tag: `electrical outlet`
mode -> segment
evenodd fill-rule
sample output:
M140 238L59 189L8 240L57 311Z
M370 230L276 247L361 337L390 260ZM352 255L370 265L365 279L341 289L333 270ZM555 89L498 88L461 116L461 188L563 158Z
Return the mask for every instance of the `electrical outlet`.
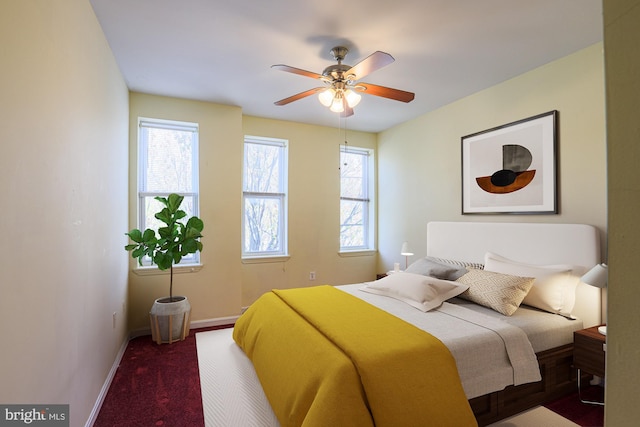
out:
M117 313L115 312L113 312L112 317L113 328L115 329L116 327Z
M315 271L311 271L309 274L309 280L316 280L316 273Z

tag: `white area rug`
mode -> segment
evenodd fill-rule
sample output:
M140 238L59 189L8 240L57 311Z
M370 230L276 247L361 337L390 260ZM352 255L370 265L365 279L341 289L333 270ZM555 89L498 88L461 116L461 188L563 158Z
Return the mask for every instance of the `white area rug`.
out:
M199 368L205 425L207 427L279 427L279 424L265 396L253 367L250 361L232 339L232 329L217 330L197 333L196 338L197 353Z
M196 333L196 341L205 423L205 427L279 427L279 424L264 394L252 364L232 339L232 328ZM579 427L578 425L543 407L537 407L488 426L490 427Z
M493 424L487 427L580 427L580 426L548 409L540 406L521 413Z

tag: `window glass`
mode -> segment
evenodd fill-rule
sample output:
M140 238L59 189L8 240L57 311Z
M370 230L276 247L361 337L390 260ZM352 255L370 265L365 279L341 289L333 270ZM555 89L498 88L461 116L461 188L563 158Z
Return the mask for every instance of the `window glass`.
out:
M194 123L144 118L139 118L138 144L139 148L138 166L139 170L138 189L138 228L142 230L149 228L156 230L164 224L155 218L155 214L162 209L163 205L154 198L158 196L166 197L173 192L185 196L180 208L187 213L187 218L195 215L199 217L198 198L198 124ZM198 263L199 259L199 253L184 256L180 264Z
M244 257L279 256L286 255L287 251L286 195L287 187L286 173L287 169L287 146L286 141L267 138L251 137L245 137L243 177L243 197L242 252Z
M340 251L348 251L373 249L373 229L372 225L373 209L370 197L373 179L371 175L373 170L372 164L373 154L371 150L352 147L341 147L340 160L341 189L340 212Z

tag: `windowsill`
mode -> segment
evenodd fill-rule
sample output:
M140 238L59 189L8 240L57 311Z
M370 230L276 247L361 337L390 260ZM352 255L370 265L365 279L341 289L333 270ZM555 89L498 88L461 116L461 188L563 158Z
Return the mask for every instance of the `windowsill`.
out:
M285 262L290 259L290 255L279 255L275 256L264 256L244 257L240 260L244 264L249 264L270 263Z
M156 265L150 266L141 266L137 265L132 270L134 274L142 276L155 275L170 274L170 269L164 270L160 270ZM190 264L186 265L178 266L173 266L174 274L179 274L199 272L203 268L203 264Z
M342 251L341 251L337 254L341 257L353 257L368 256L372 256L376 254L377 250L372 249L368 249L366 250Z

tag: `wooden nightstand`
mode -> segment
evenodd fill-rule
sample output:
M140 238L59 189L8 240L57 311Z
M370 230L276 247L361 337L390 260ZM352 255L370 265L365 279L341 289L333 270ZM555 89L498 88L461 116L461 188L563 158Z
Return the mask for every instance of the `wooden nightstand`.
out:
M598 332L598 325L590 328L585 329L574 332L574 342L573 359L574 365L577 369L577 376L578 388L579 394L581 387L581 370L594 375L604 378L605 372L606 336ZM603 405L602 402L583 401L581 397L581 402Z

